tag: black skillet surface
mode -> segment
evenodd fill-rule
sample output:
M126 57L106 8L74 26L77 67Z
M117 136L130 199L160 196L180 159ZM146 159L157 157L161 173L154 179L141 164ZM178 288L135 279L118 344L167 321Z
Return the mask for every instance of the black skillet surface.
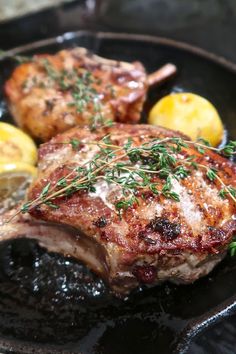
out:
M232 312L235 306L234 297L236 293L236 259L228 257L208 276L191 285L179 286L164 284L151 289L146 288L135 292L127 299L119 300L112 297L104 283L79 263L55 254L49 254L37 246L35 242L27 240L19 240L0 244L0 353L69 353L92 354L154 354L182 353L187 352L188 341L203 328ZM178 75L174 80L150 92L146 108L162 96L172 91L191 91L202 95L209 99L217 108L231 137L236 138L236 125L235 121L236 107L235 93L236 89L236 69L233 65L200 50L165 39L131 35L78 32L26 46L12 51L13 54L20 53L27 54L48 52L53 53L60 49L78 45L84 46L105 57L130 61L139 59L150 72L167 62L174 62L178 68ZM15 64L11 59L0 60L0 87L9 74ZM1 92L0 102L1 108L0 116L2 120L11 121ZM218 353L214 343L208 343L209 351L202 348L203 353ZM188 353L200 353L201 347L191 349Z

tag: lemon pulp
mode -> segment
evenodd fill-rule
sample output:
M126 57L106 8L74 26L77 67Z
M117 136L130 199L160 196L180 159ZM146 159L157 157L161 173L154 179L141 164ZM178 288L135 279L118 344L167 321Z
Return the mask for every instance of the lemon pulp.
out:
M25 196L26 191L33 180L37 175L37 169L33 166L23 162L17 162L15 163L10 163L0 164L0 214L13 207L19 203Z

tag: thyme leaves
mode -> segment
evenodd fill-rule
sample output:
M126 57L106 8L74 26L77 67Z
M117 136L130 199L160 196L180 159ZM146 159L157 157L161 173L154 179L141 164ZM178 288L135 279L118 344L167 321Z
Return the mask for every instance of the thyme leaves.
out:
M64 69L62 70L57 70L48 59L41 59L40 64L50 80L49 85L56 86L63 92L69 92L71 96L71 100L68 104L68 107L74 107L77 113L88 116L89 123L91 130L95 130L101 126L111 126L111 120L106 117L105 119L103 112L103 106L102 102L103 94L98 92L97 87L101 85L102 82L100 78L96 77L89 71L84 68L73 68L69 70Z
M88 145L97 147L93 158L82 165L74 167L69 173L53 183L47 183L39 194L36 199L29 201L22 206L20 212L26 212L42 204L44 204L54 209L58 208L57 199L63 197L67 197L79 191L86 191L90 193L96 192L97 184L101 181L105 182L108 186L113 185L117 186L119 190L116 201L114 203L114 207L120 217L129 208L139 204L139 192L149 191L153 194L179 202L180 198L174 187L174 180L184 179L191 175L193 169L201 170L209 181L213 183L219 182L222 187L218 195L223 199L229 197L236 203L236 190L234 187L225 185L217 170L200 163L195 155L189 156L184 159L182 154L183 150L196 143L176 138L152 139L147 142L137 146L130 136L123 145L117 145L113 140L111 135L106 135L99 141L89 142L73 139L62 144L70 144L72 148L78 150L81 143L83 146ZM236 146L230 142L231 150L227 152L234 155ZM217 148L219 153L225 153L224 148ZM217 150L207 145L206 149L213 150Z
M73 107L77 114L81 114L88 123L92 131L95 130L99 127L104 126L111 126L113 122L109 117L104 117L103 110L103 98L106 93L102 93L101 90L102 79L93 75L93 73L82 67L73 67L69 69L59 68L51 62L48 58L36 57L12 56L4 51L0 51L0 58L9 57L21 63L26 62L32 62L38 65L42 72L47 75L38 74L31 76L22 83L22 90L30 90L32 87L47 88L55 87L63 93L69 93L72 99L67 104L68 108ZM109 89L105 86L107 92L113 99L115 96L115 92L109 85Z

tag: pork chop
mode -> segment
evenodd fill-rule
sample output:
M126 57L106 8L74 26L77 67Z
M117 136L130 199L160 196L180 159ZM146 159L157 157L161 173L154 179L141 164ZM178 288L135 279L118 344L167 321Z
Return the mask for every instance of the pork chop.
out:
M229 190L236 187L235 173L236 169L234 164L206 147L204 151L182 134L161 128L144 125L130 125L116 124L111 127L101 128L92 133L88 127L72 129L55 137L49 142L42 145L39 150L39 177L29 191L28 202L21 208L35 219L70 226L77 230L79 236L74 235L65 241L72 245L62 250L61 241L57 243L57 234L53 238L53 250L76 257L81 260L107 281L114 292L125 294L142 283L155 284L161 281L168 280L178 283L189 283L210 272L217 263L224 257L228 245L236 228L236 210L234 197L230 195ZM39 235L39 241L49 248Z
M63 50L53 55L35 55L32 60L16 67L11 76L5 85L5 91L11 112L17 124L33 137L45 142L57 134L65 131L74 126L89 124L93 127L105 124L109 121L115 121L127 123L134 123L139 122L148 86L156 83L175 73L176 69L174 65L170 64L165 66L160 70L152 74L148 77L143 66L140 62L130 63L106 59L92 54L84 48L76 48L68 50Z

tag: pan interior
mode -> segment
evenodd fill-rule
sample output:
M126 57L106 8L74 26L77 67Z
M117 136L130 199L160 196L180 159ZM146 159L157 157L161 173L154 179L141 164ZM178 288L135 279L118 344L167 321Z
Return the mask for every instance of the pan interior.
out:
M103 281L94 275L82 264L55 254L48 253L31 240L14 240L0 245L0 343L6 343L17 346L17 341L24 343L22 353L31 352L35 342L49 352L52 345L58 353L64 353L99 354L158 353L171 353L177 340L179 331L192 319L207 312L207 311L233 295L236 290L236 261L228 256L209 276L191 285L175 286L167 283L151 289L147 288L139 289L128 298L124 300L115 299L110 293ZM129 61L140 60L150 72L167 62L173 62L178 68L178 74L175 79L159 88L151 89L145 108L143 123L146 119L146 113L155 101L170 92L189 91L199 94L209 99L217 107L230 137L236 138L235 114L236 110L235 90L236 84L236 73L220 64L198 54L163 41L139 39L123 36L103 36L83 33L47 42L25 50L22 54L45 53L53 53L61 49L78 45L84 46L105 57ZM1 82L0 111L0 119L12 123L3 94L3 84L15 65L10 59L0 61ZM40 352L39 348L34 351Z

